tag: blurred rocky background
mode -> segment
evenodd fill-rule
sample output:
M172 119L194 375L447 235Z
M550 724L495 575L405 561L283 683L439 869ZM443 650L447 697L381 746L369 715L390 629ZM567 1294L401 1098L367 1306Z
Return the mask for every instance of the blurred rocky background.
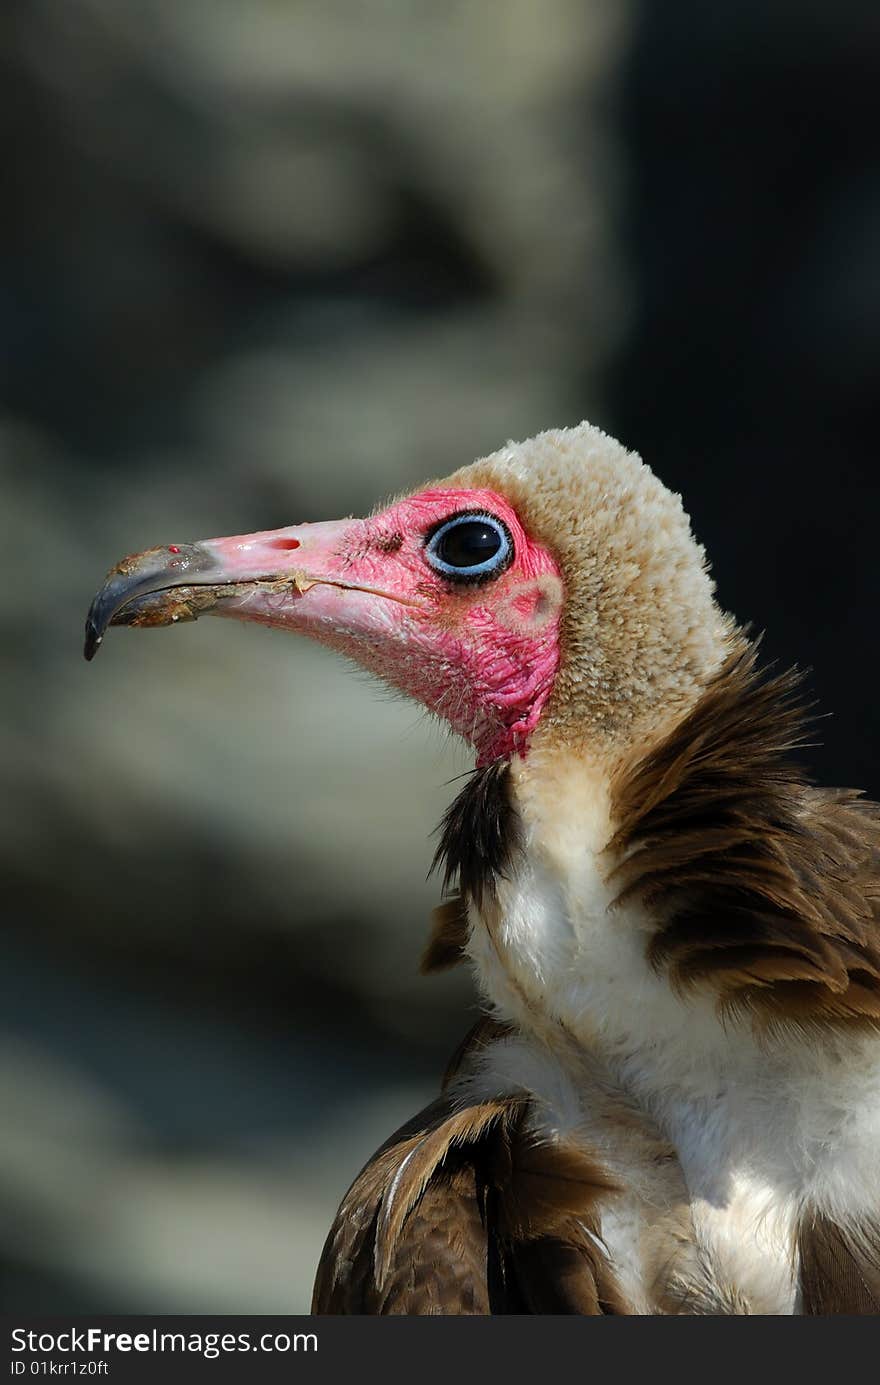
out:
M474 1013L467 977L419 980L416 969L438 883L426 883L431 831L468 759L437 730L320 651L278 634L207 620L174 632L112 632L95 666L80 661L82 617L104 570L122 554L152 544L356 513L515 437L589 416L640 450L687 501L729 607L768 629L768 654L812 664L826 710L815 762L823 777L880 790L874 684L879 488L873 420L880 327L876 121L879 16L875 6L574 0L434 4L428 0L7 0L0 13L0 143L5 184L0 222L0 531L4 569L0 868L5 902L0 1022L0 1300L7 1311L302 1312L323 1238L344 1186L375 1146L434 1091L438 1072Z

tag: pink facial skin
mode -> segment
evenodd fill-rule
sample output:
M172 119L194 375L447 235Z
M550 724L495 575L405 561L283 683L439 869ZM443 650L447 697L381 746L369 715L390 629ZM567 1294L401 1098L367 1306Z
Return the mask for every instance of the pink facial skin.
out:
M508 501L492 491L435 488L413 495L368 518L293 527L251 535L206 541L201 546L215 557L219 580L244 583L257 578L294 578L297 584L277 589L247 585L217 606L217 613L302 632L343 653L426 706L474 745L480 766L525 750L550 692L559 662L559 625L564 588L558 567L549 550L528 538ZM434 572L425 557L425 538L443 521L462 511L488 512L504 522L514 542L514 559L500 575L469 584Z

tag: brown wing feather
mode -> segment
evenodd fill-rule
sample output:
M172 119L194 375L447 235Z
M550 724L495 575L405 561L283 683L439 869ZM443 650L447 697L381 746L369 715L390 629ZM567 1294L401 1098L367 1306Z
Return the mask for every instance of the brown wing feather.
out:
M392 1136L363 1169L344 1198L324 1248L315 1285L313 1313L403 1315L518 1313L599 1313L627 1311L598 1236L598 1200L615 1194L616 1185L593 1159L564 1143L539 1140L530 1130L527 1098L506 1096L485 1102L461 1103L451 1092L437 1100Z
M726 1010L746 1009L770 1022L880 1022L880 824L877 807L852 791L813 789L787 753L802 743L807 714L798 699L800 676L793 672L770 678L756 670L756 647L743 645L709 686L694 710L667 738L619 776L615 789L615 816L620 825L611 849L619 853L620 901L638 896L660 922L649 946L651 960L676 986L711 985Z
M846 1231L824 1217L817 1216L800 1228L799 1241L802 1311L803 1315L880 1315L880 1226L872 1222Z
M429 1182L416 1207L411 1210L402 1232L391 1245L383 1279L378 1280L375 1264L376 1209L368 1193L362 1201L357 1182L337 1217L323 1253L315 1285L312 1313L326 1315L484 1315L490 1313L486 1267L486 1234L481 1219L473 1168L461 1167Z
M420 969L423 974L446 970L461 963L465 959L469 928L466 900L460 895L455 895L438 906L433 910L431 933L420 963Z
M617 1315L631 1313L608 1266L607 1258L599 1243L592 1243L585 1232L581 1244L550 1237L520 1245L512 1268L524 1305L523 1311L536 1315Z

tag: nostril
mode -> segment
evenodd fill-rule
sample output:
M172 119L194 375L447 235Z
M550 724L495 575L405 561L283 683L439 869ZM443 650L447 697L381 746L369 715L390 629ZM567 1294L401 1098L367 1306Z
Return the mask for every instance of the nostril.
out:
M300 541L294 538L286 537L279 537L268 542L267 547L280 551L292 551L300 548Z

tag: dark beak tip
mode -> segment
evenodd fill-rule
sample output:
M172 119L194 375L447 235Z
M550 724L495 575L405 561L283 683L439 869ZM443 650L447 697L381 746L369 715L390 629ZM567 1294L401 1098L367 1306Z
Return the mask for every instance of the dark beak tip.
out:
M172 620L196 618L197 610L185 615L176 609L166 620L161 618L161 611L147 612L154 618L130 620L125 617L132 614L132 603L139 602L138 616L143 616L142 602L182 587L210 589L222 583L223 574L217 568L216 557L199 543L146 550L143 554L125 559L112 570L93 600L85 622L84 659L89 662L95 657L110 624L167 624ZM199 609L206 609L203 602ZM173 553L174 561L168 561Z
M103 636L90 618L86 623L85 630L85 639L83 652L85 660L89 662L94 658L100 647L103 640Z

